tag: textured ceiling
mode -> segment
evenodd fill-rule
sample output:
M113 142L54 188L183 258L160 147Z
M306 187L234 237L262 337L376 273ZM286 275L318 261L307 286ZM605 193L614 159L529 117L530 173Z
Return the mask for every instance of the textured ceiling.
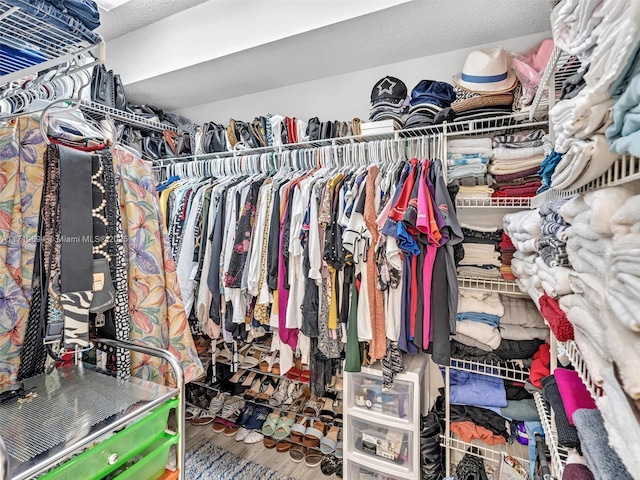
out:
M474 46L549 30L550 1L502 0L415 0L404 4L307 32L175 71L126 85L127 96L137 102L153 104L171 110L240 96L293 84Z
M208 0L133 0L121 6L107 12L103 10L100 11L101 17L101 26L97 31L108 41L128 33L195 6L206 2Z

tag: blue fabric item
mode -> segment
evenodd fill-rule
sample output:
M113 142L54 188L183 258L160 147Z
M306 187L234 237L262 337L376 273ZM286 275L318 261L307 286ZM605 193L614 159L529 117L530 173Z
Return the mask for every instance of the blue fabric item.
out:
M489 156L482 154L460 154L456 153L452 154L450 152L447 156L447 166L475 164L480 163L485 164L489 163Z
M545 159L542 163L537 173L542 179L542 186L547 187L546 189L551 188L551 178L557 166L562 159L564 155L553 150Z
M507 406L506 392L503 380L495 377L452 369L450 371L450 403L455 404L476 406L491 409L498 409ZM497 414L500 410L494 410Z
M543 428L540 422L524 422L527 435L529 439L528 447L530 466L530 478L535 478L535 470L537 455L536 448L535 433L539 434L544 438L545 436Z
M41 63L47 59L47 57L36 51L25 48L26 49L20 49L5 45L0 44L0 58L2 59L2 63L0 63L0 74L4 75L10 73Z
M628 87L613 106L612 114L613 122L606 130L606 137L610 144L610 150L619 154L630 153L636 156L640 156L640 73L631 80Z
M397 236L396 236L399 248L404 252L414 255L420 255L420 249L416 241L408 232L406 226L403 222L398 222L397 225Z
M100 26L100 16L97 4L92 0L62 0L63 7L62 11L67 14L77 19L85 25L89 30L94 30Z
M461 74L461 79L468 82L477 83L492 83L501 81L506 79L508 75L506 71L505 73L496 75L488 76L468 75L464 73Z
M418 354L418 347L410 340L411 296L410 290L411 282L411 269L412 255L404 255L403 264L403 272L401 312L401 326L400 337L398 341L398 347L403 351L410 354Z
M484 176L487 172L487 166L481 163L480 164L458 165L453 167L449 166L447 169L447 179L450 184L454 180L466 177L480 177Z
M87 41L93 44L100 42L102 39L99 35L93 32L88 28L78 19L62 12L51 3L41 0L4 0L7 4L21 8L32 16L37 18L78 36ZM43 32L43 38L47 33Z
M609 92L612 98L618 98L628 87L629 83L633 77L640 73L640 43L639 43L630 58L625 68L618 78L610 85Z
M436 105L442 108L450 107L451 103L455 101L456 95L453 86L445 82L442 82L430 80L421 80L414 88L411 93L411 99L410 104L413 106L426 103Z
M494 315L476 312L461 312L456 315L456 320L458 321L469 320L487 324L495 327L499 327L500 317L496 315Z
M156 190L159 192L161 192L169 186L176 181L177 181L181 178L178 176L173 175L169 178L161 185L158 186Z
M261 407L257 407L252 416L246 421L245 428L248 430L256 430L261 429L271 410Z

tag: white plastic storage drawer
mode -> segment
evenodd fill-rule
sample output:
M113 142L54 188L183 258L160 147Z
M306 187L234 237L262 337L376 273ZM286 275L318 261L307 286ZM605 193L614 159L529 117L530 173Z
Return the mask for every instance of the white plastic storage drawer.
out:
M404 423L410 424L417 420L413 418L414 383L396 379L390 389L383 390L382 377L361 373L355 373L350 375L349 395L347 401L347 406L366 414L372 413L376 415L383 415L388 418L400 420Z
M405 477L383 473L369 466L364 466L352 461L348 461L346 467L346 474L343 478L350 480L405 480Z
M400 473L407 473L413 470L412 464L413 440L413 433L407 430L383 426L360 420L350 416L348 428L350 429L348 452L353 452L358 455L353 460L362 459L366 464L369 458L373 467L378 461Z

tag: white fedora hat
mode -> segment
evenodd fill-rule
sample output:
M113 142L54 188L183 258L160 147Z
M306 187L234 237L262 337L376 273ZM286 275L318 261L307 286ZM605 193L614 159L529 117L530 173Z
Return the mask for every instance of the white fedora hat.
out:
M461 87L474 92L487 94L502 93L510 91L515 87L517 79L516 75L509 69L509 59L507 54L503 48L499 47L495 47L487 50L477 50L470 52L464 64L463 72L454 76L454 82Z

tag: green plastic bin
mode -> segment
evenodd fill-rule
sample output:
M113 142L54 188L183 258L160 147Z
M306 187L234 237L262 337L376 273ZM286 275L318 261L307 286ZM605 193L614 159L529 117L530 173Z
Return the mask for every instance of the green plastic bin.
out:
M120 474L116 476L114 480L156 480L164 474L171 446L177 444L179 440L179 434L165 434L162 439L150 447L141 454L142 458Z

